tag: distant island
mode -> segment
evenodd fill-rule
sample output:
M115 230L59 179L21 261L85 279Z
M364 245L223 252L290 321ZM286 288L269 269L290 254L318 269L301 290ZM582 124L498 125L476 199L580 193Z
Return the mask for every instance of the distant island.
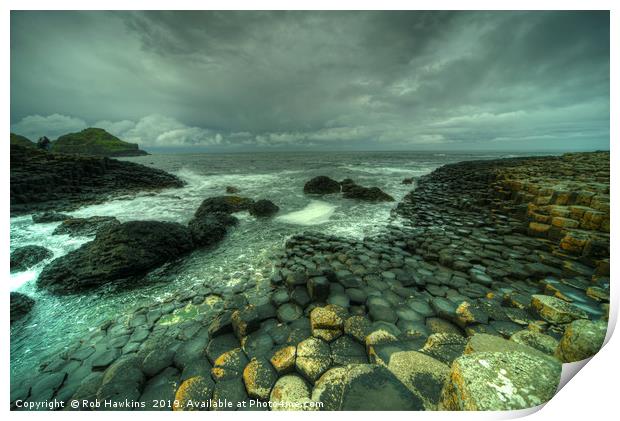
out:
M126 142L109 133L105 130L100 128L88 128L76 133L72 133L61 136L51 144L51 151L57 153L99 156L115 157L148 155L148 153L140 149L138 144Z

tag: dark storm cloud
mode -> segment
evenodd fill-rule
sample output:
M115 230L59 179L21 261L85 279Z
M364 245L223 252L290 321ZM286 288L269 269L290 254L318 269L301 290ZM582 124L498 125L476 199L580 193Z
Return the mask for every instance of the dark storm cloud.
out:
M293 148L311 145L321 148L340 147L358 149L420 148L439 149L601 149L609 146L609 13L599 12L13 12L11 27L11 129L32 137L45 134L52 137L90 125L99 125L124 138L151 147L207 146L215 148L270 146Z

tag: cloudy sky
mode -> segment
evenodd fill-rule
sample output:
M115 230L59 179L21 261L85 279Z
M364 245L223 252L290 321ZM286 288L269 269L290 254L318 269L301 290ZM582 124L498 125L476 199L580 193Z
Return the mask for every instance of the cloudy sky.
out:
M90 126L101 127L150 151L328 150L333 149L372 150L585 150L609 148L609 13L600 12L409 12L11 12L11 130L33 139L43 135L52 138Z

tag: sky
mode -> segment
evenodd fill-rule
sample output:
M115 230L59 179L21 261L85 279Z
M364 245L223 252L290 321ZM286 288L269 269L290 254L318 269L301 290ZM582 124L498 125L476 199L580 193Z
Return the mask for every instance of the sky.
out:
M44 134L51 139L92 126L101 128L148 151L232 151L329 150L549 151L610 149L609 12L440 12L426 11L364 12L218 12L206 11L122 12L12 11L11 18L11 131L35 140Z

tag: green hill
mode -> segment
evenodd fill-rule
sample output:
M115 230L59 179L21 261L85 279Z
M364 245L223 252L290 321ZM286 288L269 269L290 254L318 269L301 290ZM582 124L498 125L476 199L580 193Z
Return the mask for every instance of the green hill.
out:
M104 130L99 128L88 128L76 133L72 133L61 136L52 143L51 151L57 153L116 157L121 156L132 156L147 155L147 152L139 149L138 144L131 143L123 141Z
M36 144L25 137L14 133L10 133L10 144L13 145L18 145L32 148L36 148Z

